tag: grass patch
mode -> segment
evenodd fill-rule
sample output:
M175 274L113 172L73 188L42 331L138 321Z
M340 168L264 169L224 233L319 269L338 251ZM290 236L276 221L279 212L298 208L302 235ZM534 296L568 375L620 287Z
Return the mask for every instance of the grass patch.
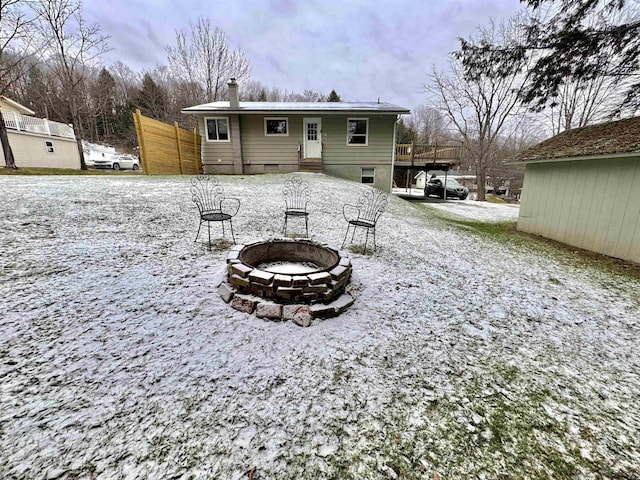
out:
M216 252L228 250L228 249L235 244L231 241L223 238L216 239L211 239L211 250ZM207 240L201 243L205 248L209 249L209 244Z
M109 170L97 170L93 169L85 170L72 169L52 168L25 168L11 169L4 167L6 168L0 168L0 175L16 175L20 176L37 175L119 175L142 175L141 171L136 172L132 171L125 171L121 170L117 171Z
M491 239L498 242L528 249L538 253L543 252L554 256L568 264L580 268L592 268L609 273L628 277L640 281L640 265L632 262L625 261L569 245L543 237L523 232L517 230L517 222L482 222L461 220L438 216L440 220L465 230ZM560 282L554 278L548 278L551 283Z
M365 246L363 245L352 245L348 248L351 253L364 255L367 256L371 256L375 253L373 249L369 248L365 248Z

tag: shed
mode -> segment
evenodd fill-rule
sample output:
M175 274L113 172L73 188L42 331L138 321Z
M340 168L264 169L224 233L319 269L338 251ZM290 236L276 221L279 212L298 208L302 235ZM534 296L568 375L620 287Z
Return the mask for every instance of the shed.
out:
M640 116L628 119L598 124L564 132L522 152L517 161L525 163L525 176L518 225L519 230L539 235L581 248L621 259L640 262Z
M12 149L17 167L53 168L80 169L80 157L73 128L69 125L36 117L34 111L4 96L0 96L0 108L6 126L9 143ZM5 160L3 151L0 147L0 162L4 164Z
M237 84L233 78L229 83L229 101L221 101L189 107L181 111L186 114L196 115L202 140L202 161L205 172L215 174L240 174L285 173L299 171L322 172L338 177L370 184L388 192L391 188L395 147L395 127L399 115L409 113L408 109L388 103L372 102L239 102Z

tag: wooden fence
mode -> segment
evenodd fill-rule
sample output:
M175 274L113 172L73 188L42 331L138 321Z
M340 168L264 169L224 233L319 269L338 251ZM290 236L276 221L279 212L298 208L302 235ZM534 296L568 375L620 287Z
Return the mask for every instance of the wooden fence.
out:
M145 116L137 109L133 114L140 152L140 156L145 174L197 174L201 166L200 152L201 148L201 138L195 129L191 131L179 128L177 121L172 126Z

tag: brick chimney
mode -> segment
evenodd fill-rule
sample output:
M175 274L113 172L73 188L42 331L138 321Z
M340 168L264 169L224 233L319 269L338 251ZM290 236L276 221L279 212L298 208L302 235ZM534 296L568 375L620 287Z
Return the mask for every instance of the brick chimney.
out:
M236 110L239 108L238 85L235 78L231 78L228 82L228 90L230 105L231 109Z

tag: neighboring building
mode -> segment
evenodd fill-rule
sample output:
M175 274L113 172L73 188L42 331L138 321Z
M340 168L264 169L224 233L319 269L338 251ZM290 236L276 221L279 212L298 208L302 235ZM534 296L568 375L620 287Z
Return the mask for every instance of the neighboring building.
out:
M520 154L518 160L526 163L525 176L518 225L519 230L541 235L571 245L622 259L640 262L640 117L589 126L564 132Z
M389 193L391 187L395 146L395 127L398 115L410 113L408 109L387 103L301 102L238 102L237 83L232 79L229 84L230 101L222 101L185 108L182 113L197 115L202 142L202 162L206 173L219 174L242 174L281 173L300 171L314 171L373 185Z
M35 112L22 105L3 96L0 96L0 108L7 128L9 143L12 149L17 167L55 168L80 169L80 157L73 128L69 125L35 117ZM0 148L0 162L5 165L4 153Z

